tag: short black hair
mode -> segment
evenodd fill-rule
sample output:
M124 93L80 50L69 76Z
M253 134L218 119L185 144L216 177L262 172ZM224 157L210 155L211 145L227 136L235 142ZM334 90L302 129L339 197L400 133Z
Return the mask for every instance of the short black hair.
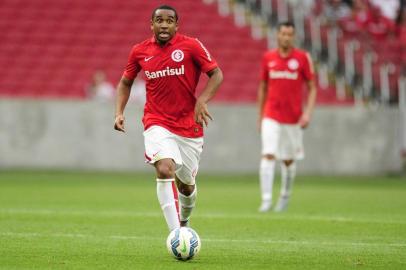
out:
M158 7L153 10L151 18L153 20L155 16L156 11L162 9L166 10L170 10L174 11L175 15L176 22L177 20L178 22L178 17L179 19L176 9L171 6L167 5L162 5Z
M281 28L282 27L293 27L291 28L295 29L295 26L293 22L289 21L285 21L278 23L277 28L278 32Z

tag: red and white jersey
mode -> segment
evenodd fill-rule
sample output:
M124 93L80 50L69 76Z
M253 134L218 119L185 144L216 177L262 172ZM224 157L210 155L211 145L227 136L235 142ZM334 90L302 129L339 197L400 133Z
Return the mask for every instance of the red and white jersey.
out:
M205 73L214 69L217 67L217 63L199 40L179 34L176 34L169 42L162 47L157 43L154 37L146 40L136 45L132 48L126 68L123 75L128 79L133 80L142 69L144 71L146 79L146 102L144 110L143 124L145 130L154 124L163 127L176 134L185 137L194 138L203 136L203 128L194 121L194 109L196 101L195 95L195 91L201 72Z
M265 53L262 60L261 69L261 79L267 82L268 87L263 117L271 118L283 124L296 124L299 120L302 113L302 94L304 82L312 80L314 76L313 72L313 68L309 54L305 51L294 48L287 57L283 57L279 54L278 49L271 50Z

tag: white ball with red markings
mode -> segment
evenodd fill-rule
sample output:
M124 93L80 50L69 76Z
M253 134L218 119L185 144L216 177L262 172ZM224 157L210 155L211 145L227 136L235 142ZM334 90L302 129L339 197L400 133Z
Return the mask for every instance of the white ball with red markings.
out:
M199 235L192 229L188 227L180 227L170 232L166 242L168 251L173 257L179 260L185 260L183 261L189 260L196 256L199 252L201 247L201 241Z

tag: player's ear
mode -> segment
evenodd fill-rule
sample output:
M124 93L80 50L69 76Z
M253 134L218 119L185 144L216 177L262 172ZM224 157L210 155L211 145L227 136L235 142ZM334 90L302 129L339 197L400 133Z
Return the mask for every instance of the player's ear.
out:
M152 32L153 30L153 19L151 19L150 22L150 28Z

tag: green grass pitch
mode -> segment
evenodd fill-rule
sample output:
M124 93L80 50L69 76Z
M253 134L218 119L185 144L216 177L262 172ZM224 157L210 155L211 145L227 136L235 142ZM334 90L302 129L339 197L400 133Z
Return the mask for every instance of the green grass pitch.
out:
M299 176L295 185L293 196L289 210L284 213L256 213L259 202L258 182L256 175L200 175L198 179L198 199L191 226L199 233L202 240L202 248L198 257L191 261L185 262L176 261L168 255L165 244L168 232L155 195L155 183L153 174L25 171L1 171L0 176L0 269L234 269L406 269L406 179L395 177L322 177Z

